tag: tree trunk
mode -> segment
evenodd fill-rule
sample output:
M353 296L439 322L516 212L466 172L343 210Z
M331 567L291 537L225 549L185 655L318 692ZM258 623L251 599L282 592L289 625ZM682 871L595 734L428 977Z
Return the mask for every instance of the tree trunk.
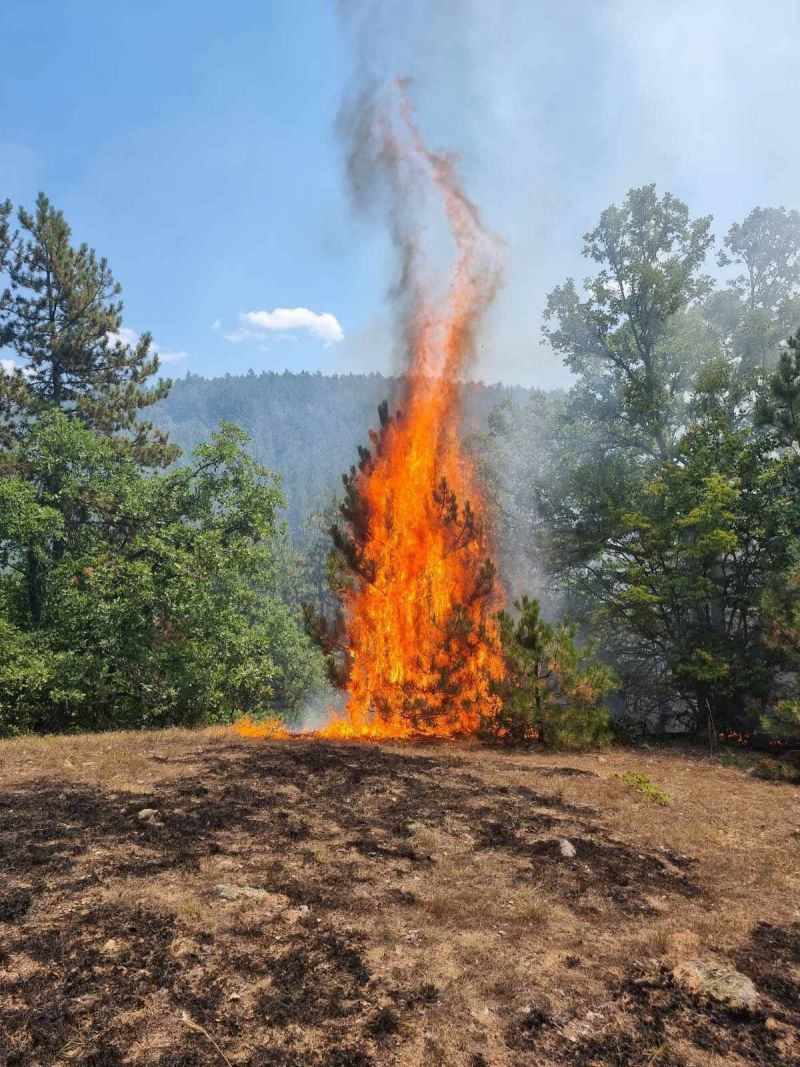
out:
M38 627L41 622L42 604L41 605L40 572L39 561L34 547L29 547L27 554L26 581L28 605L34 626Z
M52 398L54 403L60 407L61 403L62 389L62 379L61 366L57 360L54 360L52 366Z
M709 751L712 758L716 758L718 746L717 730L712 699L705 686L698 686L697 691L698 721L698 731L705 727L708 733Z

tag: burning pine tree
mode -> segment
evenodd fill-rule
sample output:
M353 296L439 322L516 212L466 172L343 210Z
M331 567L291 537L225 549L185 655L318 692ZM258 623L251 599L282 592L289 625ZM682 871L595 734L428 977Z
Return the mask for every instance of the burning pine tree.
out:
M491 714L497 699L490 690L504 672L496 621L493 567L480 486L474 469L459 440L460 394L457 383L473 357L475 331L497 287L496 248L484 230L478 212L460 188L453 159L428 150L401 95L398 107L361 106L354 118L358 141L350 162L355 186L382 172L389 190L393 241L402 254L402 283L396 292L403 304L408 363L402 413L390 418L388 404L381 405L379 430L371 432L371 449L360 448L360 463L346 476L342 520L332 531L341 577L337 589L342 607L339 634L327 629L322 638L341 647L337 672L348 693L345 717L331 721L328 734L388 737L445 736L474 733L483 714ZM444 206L448 241L456 250L447 293L437 297L420 236L431 228L421 217L432 191Z
M460 499L454 486L475 489L472 471L445 422L442 434L430 434L448 390L431 381L425 390L410 397L408 412L391 418L386 404L380 406L380 431L371 433L372 449L360 448L360 463L345 476L345 499L341 506L343 522L332 529L338 567L337 587L343 610L328 650L338 644L337 679L349 692L345 719L335 719L326 730L331 735L365 735L382 737L449 736L476 732L481 716L493 711L496 700L489 687L503 672L495 621L491 612L495 573L482 520L469 498Z

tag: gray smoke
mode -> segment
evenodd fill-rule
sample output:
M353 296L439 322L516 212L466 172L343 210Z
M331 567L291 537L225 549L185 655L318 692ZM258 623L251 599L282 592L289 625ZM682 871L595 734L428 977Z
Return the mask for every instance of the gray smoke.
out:
M570 275L583 278L582 239L608 204L621 201L629 187L655 181L687 201L694 215L713 213L718 234L758 203L796 205L796 176L800 170L800 139L791 136L796 124L793 97L787 90L800 34L800 6L793 0L705 0L573 2L568 4L530 0L341 0L339 9L351 56L350 94L400 75L411 78L421 127L429 143L458 149L467 188L481 207L488 226L507 242L505 286L490 314L476 374L489 379L550 387L569 384L570 375L541 341L540 328L546 293Z

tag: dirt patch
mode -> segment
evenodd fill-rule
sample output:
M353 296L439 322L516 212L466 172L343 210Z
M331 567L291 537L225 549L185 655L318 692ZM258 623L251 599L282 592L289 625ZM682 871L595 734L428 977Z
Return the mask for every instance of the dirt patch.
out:
M259 996L257 1007L273 1025L283 1026L289 1023L312 1026L325 1021L351 1015L370 979L363 957L354 943L328 931L321 934L311 930L312 935L300 936L292 946L272 959L269 966L270 988ZM369 1028L374 1029L374 1019Z
M648 898L677 894L686 897L697 897L701 891L685 871L697 862L689 858L679 858L683 869L663 858L658 852L636 850L621 842L608 840L601 841L573 836L570 840L575 856L565 856L558 841L548 840L536 841L528 850L531 860L531 876L535 884L544 886L581 909L597 912L598 904L586 900L587 894L597 892L598 888L605 899L613 901L623 915L653 915L657 910Z
M553 766L530 764L530 765L508 762L504 768L523 772L540 778L579 778L598 777L596 772L582 768L578 768L566 766Z
M768 923L759 923L754 929L746 945L733 954L734 963L749 974L758 987L773 1003L776 1015L785 1021L800 1022L800 921L786 928L780 928Z
M307 740L243 742L222 735L181 733L98 738L104 757L95 761L87 738L32 745L33 756L0 759L6 769L0 792L0 847L6 880L0 892L0 1062L9 1065L220 1065L290 1067L564 1064L697 1064L728 1056L732 1062L789 1064L798 1022L798 934L790 919L796 869L787 853L792 797L741 774L721 789L699 759L647 764L653 780L665 780L674 807L657 811L621 795L610 775L637 765L638 756L575 757L573 767L519 754L511 761L476 747L348 745ZM677 925L751 976L762 997L763 1011L741 1019L694 1000L674 986L665 946ZM218 885L247 888L238 898L220 899ZM47 773L34 774L37 752L47 759ZM703 811L703 825L695 827L694 803Z
M622 1067L645 1067L653 1063L686 1064L709 1061L716 1057L725 1062L741 1062L769 1067L794 1067L800 1055L800 1015L783 1011L768 997L759 1012L735 1011L689 995L677 987L668 967L648 971L637 970L620 986L599 1021L592 1019L589 1028L597 1032L579 1037L581 1020L563 1020L558 1032L546 1016L539 1029L541 1036L526 1047L535 1049L549 1062L560 1062L578 1067L594 1067L598 1064L613 1064ZM523 1022L515 1033L525 1032Z
M61 1056L72 1058L71 1052L83 1057L78 1062L116 1062L109 1058L115 1050L102 1047L103 1036L121 1013L140 1009L151 994L174 981L178 968L169 951L175 935L173 922L144 909L126 911L97 908L50 925L45 919L36 924L34 937L24 928L17 928L14 935L4 938L0 962L3 973L0 990L4 1011L1 1025L9 1041L5 1051L7 1065L57 1062ZM103 948L111 939L115 942L113 951Z
M668 966L636 967L603 1004L581 1013L553 1012L549 1006L530 1008L513 1021L506 1033L506 1043L511 1051L532 1053L531 1061L587 1067L610 1064L620 1067L646 1067L653 1064L687 1065L706 1062L727 1062L789 1067L797 1063L800 1052L800 984L787 976L787 967L797 966L800 943L800 923L788 929L758 926L749 941L733 955L760 987L760 1004L757 1012L731 1010L678 989Z
M21 919L26 913L31 904L33 897L32 892L26 889L19 889L7 888L0 897L0 922L9 922Z

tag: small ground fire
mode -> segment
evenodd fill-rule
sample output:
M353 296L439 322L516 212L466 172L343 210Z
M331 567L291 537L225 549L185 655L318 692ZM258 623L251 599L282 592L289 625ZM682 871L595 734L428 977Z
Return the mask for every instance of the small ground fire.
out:
M325 736L404 738L412 736L448 737L475 733L481 714L493 707L492 683L503 671L493 612L498 605L486 512L478 476L458 437L461 415L459 381L470 365L476 331L498 285L497 250L483 226L478 211L461 189L454 158L432 152L422 138L399 86L400 104L382 109L374 117L382 163L387 169L394 198L404 197L404 205L394 204L395 243L402 246L404 297L407 307L408 368L400 414L392 418L384 411L381 432L371 434L373 448L353 476L351 494L358 512L358 576L341 594L345 618L348 699L344 716L335 716L324 731ZM414 197L438 193L455 251L448 293L441 302L431 295L436 289L427 283L420 229L408 225L400 241L397 219Z

